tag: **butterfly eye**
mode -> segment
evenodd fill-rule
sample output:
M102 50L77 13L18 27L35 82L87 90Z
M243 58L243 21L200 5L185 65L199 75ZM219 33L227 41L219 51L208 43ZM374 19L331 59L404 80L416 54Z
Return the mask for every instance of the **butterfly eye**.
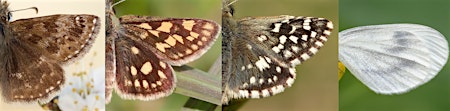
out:
M6 19L5 17L4 19L8 21L12 18L12 16L11 12L8 12Z
M231 13L229 14L234 15L234 7L230 5L229 8L230 9L228 13Z

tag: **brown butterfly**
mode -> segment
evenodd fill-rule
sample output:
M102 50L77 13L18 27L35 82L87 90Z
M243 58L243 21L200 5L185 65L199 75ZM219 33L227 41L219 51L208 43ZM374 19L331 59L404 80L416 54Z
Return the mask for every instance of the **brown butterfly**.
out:
M55 92L59 91L64 82L64 72L61 66L70 62L84 55L90 48L100 28L100 20L97 16L84 14L74 15L59 14L32 18L22 19L10 22L11 12L8 8L9 5L5 0L0 3L0 59L0 81L3 98L8 102L32 102L38 100L48 99Z
M147 16L141 16L131 15L123 16L117 19L112 8L114 6L111 0L107 0L106 11L107 20L106 45L106 98L108 103L110 99L112 90L114 87L121 98L145 100L152 100L169 95L173 92L176 80L171 65L179 66L185 64L198 58L209 49L217 37L220 30L219 25L212 21L200 19L180 18L163 18Z

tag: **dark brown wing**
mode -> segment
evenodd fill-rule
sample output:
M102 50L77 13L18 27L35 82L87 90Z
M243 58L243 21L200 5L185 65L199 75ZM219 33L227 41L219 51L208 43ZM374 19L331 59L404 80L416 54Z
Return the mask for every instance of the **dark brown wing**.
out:
M118 34L121 36L115 39L116 73L116 77L115 81L117 86L116 91L122 98L134 99L147 100L152 100L167 96L171 94L175 86L175 77L173 74L171 66L166 63L161 61L152 51L148 50L149 47L141 42L135 41L131 39L128 35Z
M43 100L48 98L55 92L59 91L60 87L64 82L64 73L62 67L53 60L42 56L42 52L37 48L32 45L21 43L23 42L16 39L11 39L10 41L6 41L7 46L2 46L0 55L2 60L0 71L1 79L1 87L3 96L7 102L30 102L38 100Z
M9 24L12 30L14 35L20 41L28 43L37 48L42 49L44 56L63 63L74 59L81 56L88 51L92 44L100 28L100 20L97 16L91 15L64 15L54 15L32 18L17 20Z

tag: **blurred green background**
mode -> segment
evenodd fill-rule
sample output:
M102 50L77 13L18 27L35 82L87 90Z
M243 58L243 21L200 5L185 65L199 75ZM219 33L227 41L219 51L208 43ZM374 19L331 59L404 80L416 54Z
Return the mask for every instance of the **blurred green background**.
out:
M338 95L337 64L336 66L337 58L337 49L338 15L338 0L239 0L234 3L235 13L234 15L237 19L245 17L270 16L287 15L321 17L333 21L335 29L332 33L330 38L316 55L302 64L297 66L297 78L293 86L287 89L283 92L274 96L261 99L251 99L240 109L243 111L280 111L278 110L287 111L338 111Z
M220 24L221 16L221 1L217 0L127 0L115 6L116 14L119 17L123 15L127 15L131 14L135 15L156 16L162 17L181 18L199 18L211 20L215 21ZM173 94L167 98L160 99L155 101L124 100L114 93L110 104L106 105L107 111L145 111L168 110L175 111L180 109L184 104L188 97L181 95L177 94ZM207 72L210 67L216 59L220 57L221 51L221 39L220 36L211 49L206 52L203 56L195 61L188 64L188 65L201 70Z
M434 28L440 32L450 40L450 0L339 0L339 4L340 30L344 30L350 28L359 26L398 23L412 23L425 25ZM448 111L450 108L450 66L447 64L441 72L433 79L429 82L405 94L397 95L379 95L372 92L369 88L365 86L350 73L347 71L339 83L339 107L340 111Z

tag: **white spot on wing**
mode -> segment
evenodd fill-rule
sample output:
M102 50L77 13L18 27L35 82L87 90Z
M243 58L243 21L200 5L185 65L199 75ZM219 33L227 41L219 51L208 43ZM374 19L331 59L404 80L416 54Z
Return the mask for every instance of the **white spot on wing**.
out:
M256 79L253 75L250 79L250 84L255 84L256 80Z
M266 62L264 58L260 56L258 61L255 63L256 67L258 67L259 70L262 71L267 68L270 68L270 65Z
M260 93L259 95L259 91L256 90L252 90L251 93L251 98L259 98Z
M291 35L289 38L290 40L296 44L298 43L298 37L294 36ZM303 40L303 35L302 38Z
M280 23L274 23L274 27L275 26L273 30L270 31L274 32L279 32L280 28L282 24Z
M284 44L286 42L287 38L285 35L282 35L282 37L281 35L279 39L281 44Z

